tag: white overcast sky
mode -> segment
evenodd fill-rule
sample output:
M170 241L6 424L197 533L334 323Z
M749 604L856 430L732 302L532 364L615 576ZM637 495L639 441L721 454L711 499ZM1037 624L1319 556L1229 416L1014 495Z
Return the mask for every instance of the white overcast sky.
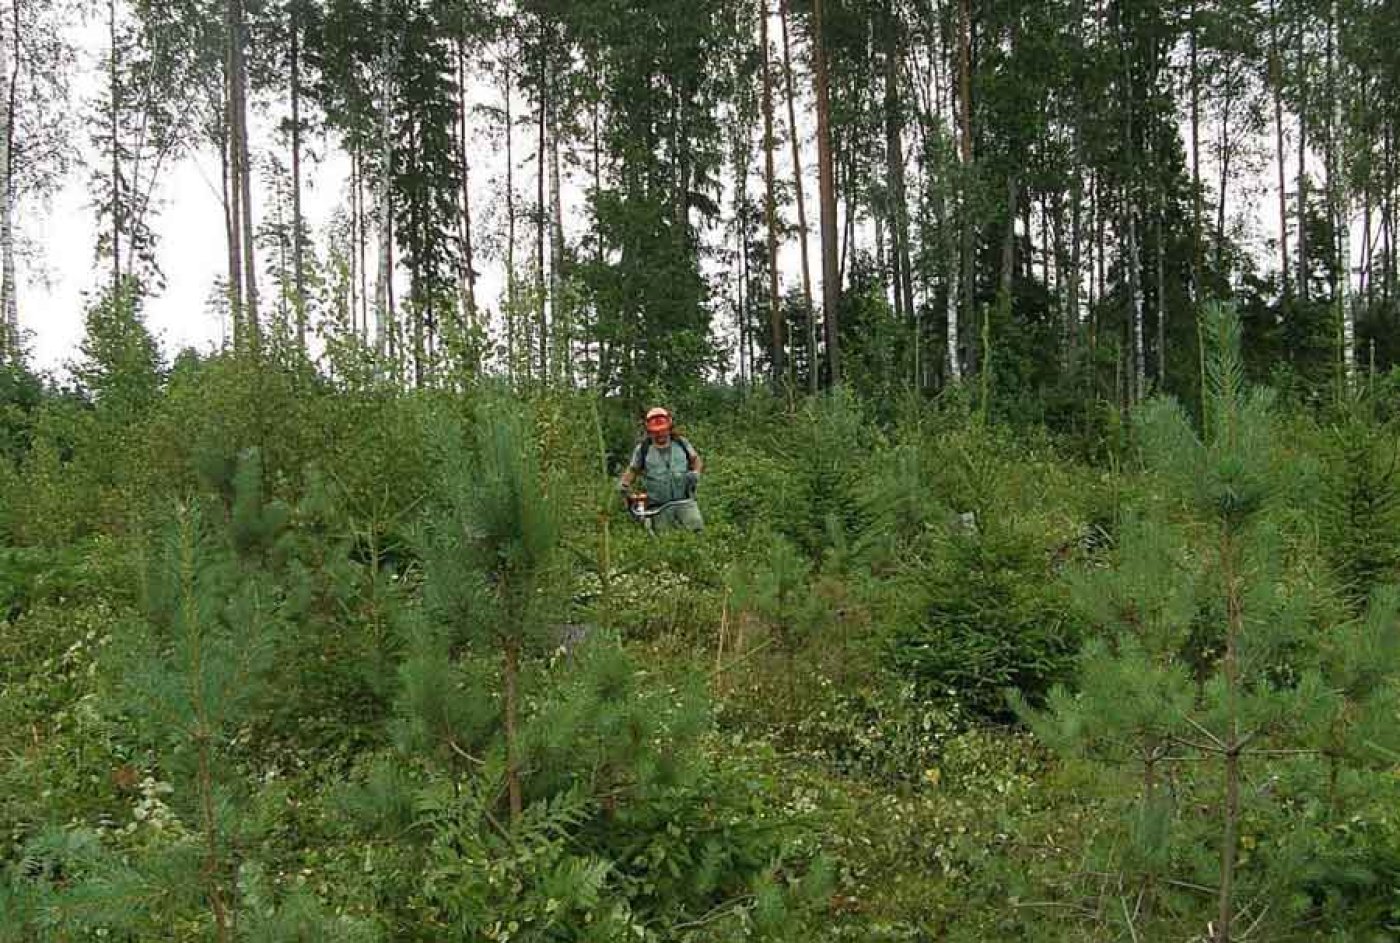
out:
M59 371L77 355L88 298L105 280L106 267L96 259L97 221L88 184L90 169L81 162L99 160L80 121L74 148L81 157L60 192L46 205L21 205L17 226L36 251L34 258L20 265L20 327L28 334L32 363L37 369ZM166 282L164 290L146 303L146 323L161 341L167 358L186 346L207 351L221 344L227 327L208 305L215 281L226 273L227 258L220 190L221 165L218 150L205 146L188 153L165 172L157 192L158 205L153 227L157 240L157 257ZM341 150L314 136L306 145L304 211L314 239L323 241L322 230L345 198L350 163ZM106 50L104 24L90 22L71 31L78 52L79 74L73 84L74 107L86 113L98 92ZM483 166L472 182L478 219L490 223L494 211L489 193L504 165L484 129L477 129L472 158ZM284 116L286 102L275 102L271 113L262 106L253 117L253 161L274 141L269 129ZM486 264L478 287L486 304L492 303L503 279ZM272 294L265 265L259 264L260 290L265 299ZM254 219L261 222L264 213L255 170ZM497 96L495 90L483 83L476 90L484 99ZM533 146L518 142L519 151L533 154Z

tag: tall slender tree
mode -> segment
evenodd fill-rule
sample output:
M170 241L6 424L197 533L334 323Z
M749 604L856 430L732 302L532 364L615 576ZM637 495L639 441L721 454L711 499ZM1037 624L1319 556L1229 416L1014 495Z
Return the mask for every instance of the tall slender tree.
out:
M20 348L17 294L18 290L14 245L14 186L10 156L13 150L12 141L16 98L12 74L11 43L18 39L18 12L7 22L0 7L0 363L19 360Z
M817 330L809 253L809 229L806 211L805 190L801 157L801 138L796 117L795 93L790 40L788 0L779 0L779 13L782 43L785 95L787 108L789 137L792 156L794 193L797 217L797 230L799 243L803 299L805 304L807 331L806 341L809 385L809 392L817 393L820 373L819 366Z
M1349 386L1355 381L1356 363L1355 317L1351 297L1351 195L1348 183L1348 126L1345 102L1350 93L1348 82L1350 75L1346 62L1343 10L1338 0L1332 0L1330 12L1329 56L1330 94L1332 101L1331 130L1329 137L1329 172L1331 179L1332 221L1335 234L1336 304L1340 335L1339 356L1345 381Z
M227 0L228 84L228 125L231 172L235 178L241 258L243 320L248 344L256 352L261 341L254 236L252 178L248 126L247 20L243 0Z
M765 182L764 207L767 235L768 296L772 383L775 389L783 383L786 367L784 353L786 341L779 291L777 202L774 157L774 127L772 81L768 24L769 16L765 0L760 0L758 15L759 27L761 98L763 117L764 178Z
M833 387L841 386L841 370L839 328L839 307L841 292L841 278L838 258L837 203L831 120L831 98L828 55L823 16L823 0L815 0L812 24L812 39L816 101L823 272L823 314L825 326L826 358L829 384Z

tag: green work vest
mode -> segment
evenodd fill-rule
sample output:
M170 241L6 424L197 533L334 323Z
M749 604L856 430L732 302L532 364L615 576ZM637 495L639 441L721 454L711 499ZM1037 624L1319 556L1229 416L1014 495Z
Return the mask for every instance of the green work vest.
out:
M643 488L648 496L648 504L653 507L670 502L687 498L687 475L691 450L681 440L673 436L667 446L660 447L646 439L634 451L630 465L633 471L641 474ZM642 455L645 446L645 468Z

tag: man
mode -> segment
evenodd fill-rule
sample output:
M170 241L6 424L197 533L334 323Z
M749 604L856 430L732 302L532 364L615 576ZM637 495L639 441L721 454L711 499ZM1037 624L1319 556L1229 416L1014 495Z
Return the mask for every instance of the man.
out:
M636 477L640 474L649 507L655 508L676 502L651 519L653 530L660 531L679 528L699 532L703 527L703 519L694 498L703 468L703 461L689 442L673 434L672 415L665 408L655 407L646 413L647 437L637 446L617 485L626 502Z

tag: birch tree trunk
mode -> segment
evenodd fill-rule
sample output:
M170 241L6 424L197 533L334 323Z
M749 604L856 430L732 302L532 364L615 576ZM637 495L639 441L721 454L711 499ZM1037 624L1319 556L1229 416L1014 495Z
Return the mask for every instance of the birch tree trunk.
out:
M795 116L795 95L788 21L788 0L778 0L782 39L783 65L791 149L801 263L802 288L807 314L807 348L809 371L809 393L817 393L819 380L819 356L815 310L809 256L808 227L805 203L805 189L800 152L801 139Z
M296 326L298 344L304 353L307 348L307 310L304 259L301 161L300 72L300 25L294 16L291 29L290 73L292 202L292 256Z
M1299 92L1297 162L1297 217L1298 221L1297 264L1295 275L1296 292L1299 299L1306 303L1310 294L1310 269L1308 257L1307 218L1308 183L1306 161L1308 130L1308 86L1305 21L1301 12L1298 27L1298 62L1297 73Z
M1070 205L1070 243L1067 286L1068 297L1067 316L1069 335L1068 350L1071 360L1079 344L1081 321L1080 307L1082 254L1081 239L1083 192L1083 173L1075 172L1072 177ZM1082 112L1074 130L1074 149L1076 167L1083 167L1082 130Z
M548 68L542 25L541 30L539 82L539 99L537 111L536 194L535 245L535 293L538 339L539 377L541 385L547 384L549 365L548 348L550 335L547 309L546 272L546 230L549 213L546 203L547 114L549 105Z
M238 180L244 287L245 326L250 347L256 351L261 343L257 283L256 276L250 157L247 123L246 21L243 0L230 0L232 28L230 38L232 45L232 106L234 155L233 170Z
M516 326L517 318L515 256L516 230L516 212L514 194L513 122L511 101L512 97L512 79L511 52L508 46L504 66L504 109L506 168L506 191L505 195L507 222L506 255L506 351L508 376L515 380L517 364L517 349Z
M899 303L895 306L914 322L914 375L917 389L922 341L918 312L914 303L903 141L904 108L899 86L901 71L900 25L894 10L888 6L885 11L887 40L885 86L887 158L891 199L895 293Z
M1345 89L1341 10L1338 0L1331 1L1333 71L1332 84L1333 127L1331 138L1335 225L1337 236L1337 301L1341 330L1341 355L1344 376L1349 387L1354 382L1356 369L1354 312L1350 300L1351 255L1350 248L1350 196L1347 178L1347 158L1346 149L1347 131L1344 104Z
M1231 138L1231 115L1234 96L1233 79L1233 60L1226 59L1230 62L1225 71L1225 94L1220 118L1217 163L1219 170L1219 186L1215 232L1215 267L1218 277L1223 274L1227 198L1231 173L1231 160L1234 148Z
M1128 289L1131 301L1131 320L1133 365L1132 382L1129 392L1130 402L1138 402L1143 398L1146 386L1143 297L1140 267L1140 253L1138 237L1138 200L1135 193L1131 193L1127 201L1127 242L1124 260Z
M942 219L941 226L944 233L944 245L946 296L945 302L946 322L946 358L949 381L955 385L963 382L963 366L960 351L960 306L959 289L962 282L961 255L954 225L955 206L949 205L941 215ZM950 205L956 200L956 194L951 194Z
M461 177L459 186L461 214L459 222L459 237L462 248L462 261L459 279L459 290L465 310L467 326L474 331L477 327L476 276L472 237L472 221L468 156L468 118L466 57L465 40L459 38L456 44L457 70L457 111L458 133L457 139L458 159Z
M17 306L17 276L15 259L13 222L15 186L12 177L11 161L14 109L14 89L9 58L9 42L6 37L4 19L0 16L0 362L18 363L20 359L19 328ZM17 40L18 22L12 25Z
M228 299L234 350L241 353L246 347L247 339L244 323L239 182L233 168L233 154L234 148L231 129L231 96L226 93L226 112L223 119L220 150L228 275L226 290ZM231 67L225 81L226 86L231 88Z
M1290 255L1288 249L1288 228L1286 182L1285 147L1282 114L1282 93L1283 74L1281 58L1278 17L1278 0L1270 0L1270 41L1269 66L1272 88L1275 148L1277 168L1279 223L1279 246L1283 303L1285 311L1291 303Z
M393 271L392 246L393 216L392 179L394 167L391 133L391 71L389 48L389 33L386 28L381 43L381 63L378 141L379 157L377 188L377 225L378 251L375 296L376 302L375 348L380 357L390 355L392 346L392 327L394 319L392 283Z
M362 343L368 344L370 337L369 329L370 299L368 272L368 214L366 208L365 170L363 149L357 145L355 160L357 171L355 183L358 226L356 252L359 262L360 310L360 326Z
M119 42L118 37L116 0L108 0L108 23L109 55L108 70L109 92L109 111L107 117L110 137L111 211L111 247L112 251L110 291L113 303L118 301L121 282L121 243L123 216L120 127L121 90L118 70Z
M1157 386L1160 391L1165 389L1167 359L1166 348L1166 334L1167 308L1166 298L1165 247L1163 219L1165 212L1164 197L1161 201L1155 221L1156 275L1156 299L1157 315L1156 320Z
M773 103L768 28L768 11L764 0L759 9L761 89L763 118L765 189L765 215L767 232L769 309L772 385L776 390L782 384L786 366L784 354L784 329L779 292L777 218L775 185Z
M1197 0L1192 0L1190 11L1189 59L1190 111L1191 164L1192 186L1192 239L1191 296L1194 304L1200 304L1202 297L1203 241L1203 196L1200 160L1200 82L1197 15L1199 11Z
M550 111L551 125L549 133L550 201L552 211L551 234L551 294L553 310L556 349L556 366L561 366L564 379L571 386L574 378L572 349L573 337L571 301L566 296L565 249L559 144L561 134L556 102Z
M359 281L363 262L359 229L360 223L359 190L359 159L357 146L350 149L349 210L350 233L348 302L351 336L360 338L359 311Z
M1006 225L1003 235L997 301L1005 316L1011 313L1017 260L1016 256L1015 235L1020 189L1016 175L1012 174L1006 180Z
M974 240L968 195L973 166L971 63L971 13L969 0L959 0L958 17L958 93L957 98L960 160L958 198L958 214L960 237L960 275L962 283L961 319L964 324L972 324L972 307L975 299ZM954 332L950 331L950 343Z
M837 238L837 210L830 121L830 95L823 13L823 0L814 0L813 44L816 102L823 269L823 301L829 384L833 388L841 386L838 310L841 291Z
M1394 126L1388 123L1386 128L1384 150L1385 172L1385 191L1382 203L1384 241L1383 260L1383 281L1382 294L1384 303L1388 306L1395 297L1396 267L1396 170Z

